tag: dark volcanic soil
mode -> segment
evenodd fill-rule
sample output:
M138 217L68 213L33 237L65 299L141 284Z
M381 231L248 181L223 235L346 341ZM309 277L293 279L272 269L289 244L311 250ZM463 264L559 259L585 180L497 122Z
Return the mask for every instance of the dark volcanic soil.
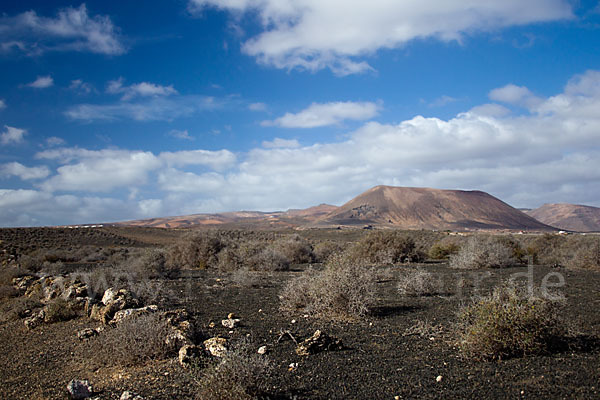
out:
M486 293L514 273L528 271L524 268L470 272L457 272L442 264L428 264L423 266L436 273L446 285L448 295L425 297L401 297L396 290L396 280L401 270L414 267L404 265L391 268L387 277L378 283L378 302L371 315L360 321L336 322L282 314L279 310L278 295L283 282L300 273L304 265L291 272L260 273L258 285L247 287L236 285L227 277L204 271L189 271L182 277L162 282L163 289L171 295L171 308L185 307L196 317L206 338L218 335L232 339L249 338L254 348L268 344L270 359L276 368L273 376L268 377L271 393L279 398L324 399L465 398L600 398L600 348L594 337L600 336L600 273L592 271L569 271L535 267L534 284L538 286L547 272L554 271L563 274L567 284L558 291L566 296L564 314L566 321L583 334L577 344L543 356L532 356L492 362L480 362L464 359L455 347L452 329L459 307L473 295ZM80 317L75 320L43 325L29 332L20 320L0 323L0 399L67 399L65 387L72 378L88 379L101 399L118 399L123 390L130 390L149 399L178 399L193 398L196 390L194 379L174 358L126 368L100 365L95 359L90 342L79 342L75 333L84 327L95 327L99 324ZM280 330L288 330L299 340L310 336L317 328L340 339L347 349L304 356L294 354L295 345L291 339L278 341ZM419 321L427 321L443 331L424 336L404 334ZM231 311L242 319L242 325L231 333L219 323ZM469 283L456 294L460 276ZM289 363L298 363L297 368L290 370ZM217 327L209 328L210 322L215 322Z

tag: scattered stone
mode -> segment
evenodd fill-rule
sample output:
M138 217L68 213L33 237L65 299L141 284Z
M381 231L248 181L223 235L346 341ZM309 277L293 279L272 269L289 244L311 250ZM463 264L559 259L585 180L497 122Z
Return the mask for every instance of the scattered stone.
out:
M296 322L295 318L294 320L293 318L291 321L292 324L295 324Z
M82 330L77 332L77 336L79 340L83 340L88 339L99 334L98 330L90 328L86 328Z
M44 321L46 316L46 312L44 308L37 313L29 317L24 320L24 325L25 325L27 329L31 330L42 324Z
M129 391L125 391L121 394L120 399L121 400L144 400L144 398L142 396L136 395L133 393Z
M217 325L215 323L211 321L208 326L208 327L212 329L213 328Z
M94 304L91 309L90 316L91 319L100 321L104 324L108 324L117 312L122 310L135 308L139 307L139 302L132 293L125 289L121 289L117 290L113 288L108 288L104 293L101 304Z
M127 318L136 316L135 317L146 314L154 313L158 311L158 305L151 305L139 308L127 309L121 310L116 312L109 324L117 324Z
M288 367L288 371L292 371L296 369L297 369L298 365L299 364L292 362L294 363L290 363Z
M442 381L443 378L440 374L438 377L437 375L436 382L438 382L438 383Z
M73 379L67 384L67 389L70 395L71 399L77 400L86 399L91 397L93 390L91 386L87 380L79 380Z
M209 352L213 356L218 357L222 357L228 352L227 345L227 339L218 337L214 337L209 339L208 339L203 342L205 350Z
M189 320L189 313L184 309L173 310L164 312L163 315L172 330L167 336L165 343L170 346L177 347L181 347L185 345L193 343L194 331L193 326Z
M322 351L337 350L343 349L343 345L340 339L335 338L323 333L318 329L312 336L305 340L297 346L296 350L296 354L301 355L301 356L315 354Z
M178 358L179 356L179 362L184 368L188 367L196 360L203 355L203 348L193 345L185 345L180 348Z
M257 350L258 354L263 355L267 353L267 346L262 346Z
M26 293L29 287L39 279L39 278L36 277L31 275L27 275L25 276L13 278L12 283L13 283L13 287L18 291L20 295L22 295Z
M233 329L237 327L239 325L240 321L240 319L229 318L221 321L222 325L227 328L229 329Z
M227 317L227 319L235 319L235 314L233 313L229 313Z

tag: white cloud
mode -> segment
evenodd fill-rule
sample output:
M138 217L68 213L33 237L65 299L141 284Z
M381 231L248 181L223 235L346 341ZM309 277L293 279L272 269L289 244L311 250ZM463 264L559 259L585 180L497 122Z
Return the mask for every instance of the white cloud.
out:
M480 31L492 31L504 27L573 18L571 7L567 0L448 0L441 2L434 0L375 0L367 2L356 0L332 1L307 0L189 0L191 11L200 12L207 7L214 7L232 12L238 18L244 13L257 16L262 26L262 32L243 43L243 52L257 58L259 62L285 69L299 68L314 71L329 67L338 76L368 71L372 67L357 58L370 55L380 49L398 48L416 39L434 38L443 41L461 41L463 36Z
M195 140L195 138L189 135L189 134L188 130L172 130L167 134L170 136L180 139L187 140L191 140L191 141Z
M447 105L458 101L458 99L447 95L442 95L429 104L429 107L435 108L439 107L443 107Z
M251 111L259 112L263 112L267 110L267 106L265 103L259 102L255 102L257 103L252 103L248 105L248 109Z
M35 11L29 11L12 17L6 16L0 17L0 31L3 35L0 48L3 52L22 51L29 55L36 55L49 51L72 51L89 52L110 55L118 55L124 53L126 49L122 42L117 29L108 16L89 16L86 6L82 4L79 8L68 7L60 10L55 18L39 16Z
M172 166L201 165L208 166L215 170L224 170L231 167L235 164L236 160L235 154L227 150L212 151L204 150L193 150L189 151L165 152L160 153L159 158L164 161L167 165Z
M12 127L5 125L5 131L0 134L0 144L4 145L13 144L17 144L23 142L24 137L27 133L27 131L23 129Z
M513 114L506 108L493 104L485 104L446 120L419 116L394 124L368 122L339 141L302 146L295 142L276 138L260 147L238 155L226 150L215 151L201 150L162 153L158 155L146 152L120 150L50 149L38 154L36 158L60 163L57 173L38 186L46 191L55 190L55 194L33 191L5 191L0 194L0 224L17 223L13 211L42 221L58 218L43 202L64 210L66 201L76 214L80 208L95 221L120 218L107 213L107 204L120 207L116 212L128 219L138 216L177 215L247 209L270 210L305 207L325 202L339 205L376 184L484 190L513 205L535 207L547 202L571 202L600 206L600 113L600 72L589 71L572 78L561 93L540 100L540 104L528 112ZM112 189L135 193L129 201L125 193L122 200L109 200L93 197L94 201L71 195L63 197L57 206L58 190L90 192ZM149 190L155 191L145 198Z
M271 121L263 121L260 125L267 126L278 126L286 128L309 128L320 127L339 124L345 120L364 120L369 119L377 115L380 108L379 104L371 102L331 102L329 103L313 103L307 108L295 114L291 113L287 113L281 117Z
M85 94L88 94L95 90L94 89L89 83L87 83L80 79L74 79L76 80L72 80L69 86L69 89Z
M50 137L46 139L46 142L47 146L52 147L64 145L66 143L64 139L57 137Z
M50 76L38 76L36 80L26 85L27 86L32 88L41 89L47 88L53 86L54 82L53 78Z
M4 99L0 99L0 110L6 108L6 104Z
M123 87L123 79L121 78L117 80L109 81L107 88L107 92L113 94L122 94L122 100L127 101L137 97L154 97L174 95L178 93L173 87L172 85L164 86L147 82L142 82Z
M86 121L132 119L138 121L170 121L180 117L189 116L205 110L211 110L220 107L220 103L213 97L197 96L175 96L167 98L162 97L148 98L135 102L120 102L112 104L81 104L73 106L65 111L65 115L72 119Z
M149 172L160 167L161 161L151 153L138 151L132 152L121 150L107 150L93 151L75 148L69 149L46 150L37 154L35 158L54 160L67 165L63 165L57 168L57 174L51 177L39 186L46 191L74 191L97 192L107 192L120 187L142 185L146 180Z
M42 179L47 177L50 175L50 171L47 166L37 167L27 167L17 162L10 162L12 163L0 164L0 176L7 177L16 176L23 180L27 180Z
M298 140L294 139L289 140L280 138L275 138L271 141L263 141L262 143L262 147L267 148L296 148L300 147L300 142L299 144Z
M544 101L536 96L527 88L510 84L503 87L492 90L489 94L489 98L492 100L514 105L522 106L529 109L533 109Z
M124 202L120 199L92 197L78 197L71 195L63 195L55 196L50 193L36 190L18 190L0 189L0 226L24 226L77 224L107 222L123 220L128 218L145 216L141 205Z

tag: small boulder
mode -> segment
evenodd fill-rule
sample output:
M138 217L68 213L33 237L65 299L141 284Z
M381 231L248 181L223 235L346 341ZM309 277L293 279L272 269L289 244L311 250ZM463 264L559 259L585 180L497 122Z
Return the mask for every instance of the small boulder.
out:
M90 328L86 328L82 330L77 332L77 336L79 340L85 340L95 336L98 335L98 330Z
M154 313L158 311L158 305L151 305L143 307L131 309L127 309L121 310L116 312L109 324L117 324L125 319L130 317L134 317L146 314Z
M121 400L144 400L144 398L142 396L136 395L133 393L129 391L125 391L121 394L120 399Z
M38 312L32 315L24 320L24 324L26 328L30 330L35 328L40 325L44 322L46 316L46 312L44 308Z
M296 350L296 354L303 356L308 355L315 354L322 351L337 350L343 349L343 345L340 339L335 338L328 335L324 333L317 329L313 335L305 340L297 346Z
M185 345L180 348L178 356L179 362L184 368L188 367L197 360L203 355L203 348L193 345Z
M263 346L259 347L259 348L257 352L258 354L263 355L267 353L267 346Z
M227 328L229 329L233 329L237 327L239 324L241 319L229 318L221 321L222 325Z
M91 386L87 380L79 380L73 379L67 384L67 389L70 395L71 399L77 400L86 399L92 396L93 390Z
M213 356L218 357L222 357L226 354L228 350L227 345L227 339L218 337L214 337L209 339L208 339L203 342L205 350L209 352Z

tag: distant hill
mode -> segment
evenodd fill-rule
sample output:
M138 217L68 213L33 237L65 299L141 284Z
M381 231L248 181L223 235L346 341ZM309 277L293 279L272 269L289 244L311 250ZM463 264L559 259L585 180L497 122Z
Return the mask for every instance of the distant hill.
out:
M596 207L562 203L564 204L546 204L536 209L526 212L532 217L546 224L565 230L581 232L600 232L600 208Z
M535 230L553 230L553 229L485 192L477 191L443 190L439 189L377 186L356 197L318 221L318 225L384 225L406 229L449 229L454 230L487 229Z
M155 218L120 222L112 225L169 228L179 228L209 226L263 228L267 228L271 227L278 228L293 227L302 226L313 222L333 211L338 208L336 206L325 204L304 209L293 209L286 211L266 212L248 211L230 212L210 214L196 214L180 216Z

